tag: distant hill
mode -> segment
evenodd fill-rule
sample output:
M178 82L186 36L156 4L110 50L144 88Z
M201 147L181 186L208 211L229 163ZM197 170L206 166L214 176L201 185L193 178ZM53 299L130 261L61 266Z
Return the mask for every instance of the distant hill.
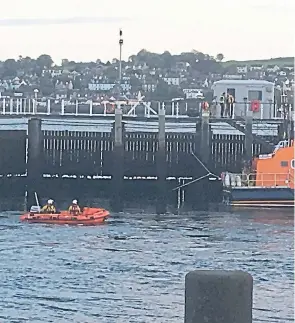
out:
M250 65L261 64L265 66L270 65L276 65L280 66L289 65L294 65L294 57L278 57L280 58L276 58L257 60L237 61L234 60L228 61L223 62L222 65L225 67L227 67L231 65Z

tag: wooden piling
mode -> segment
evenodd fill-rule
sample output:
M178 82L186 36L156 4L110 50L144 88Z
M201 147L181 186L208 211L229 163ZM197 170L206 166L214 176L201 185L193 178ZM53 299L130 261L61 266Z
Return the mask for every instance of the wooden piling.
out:
M245 161L248 166L250 166L252 161L252 155L253 135L253 112L248 109L247 108L247 113L245 119L245 135L244 152L245 150L244 157Z
M201 146L200 144L201 152L200 156L202 160L202 162L207 166L210 159L210 126L209 122L210 120L210 115L209 111L203 110L202 109L201 134Z
M37 118L33 118L28 121L28 148L27 171L27 184L26 191L27 189L26 208L29 209L32 205L36 205L35 192L38 193L41 188L43 175L43 137L41 128L42 124L41 119Z
M124 170L124 156L123 133L122 110L119 108L115 108L115 121L113 131L114 144L113 153L113 158L112 181L112 189L113 195L111 201L111 207L113 211L118 212L123 212L123 198L122 194L123 192Z
M158 112L158 149L156 157L157 173L157 186L158 192L156 208L156 214L162 214L166 213L167 205L167 194L166 181L167 171L166 156L165 133L165 109L161 107Z
M251 275L242 271L202 270L196 270L187 274L185 278L185 323L252 323L253 288L253 279Z

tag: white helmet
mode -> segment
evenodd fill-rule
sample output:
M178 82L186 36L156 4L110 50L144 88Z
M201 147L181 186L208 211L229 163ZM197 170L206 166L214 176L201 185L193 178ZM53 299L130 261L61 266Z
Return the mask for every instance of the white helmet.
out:
M72 201L73 204L77 204L78 203L76 199Z
M46 202L49 204L53 204L54 201L51 199L50 199Z

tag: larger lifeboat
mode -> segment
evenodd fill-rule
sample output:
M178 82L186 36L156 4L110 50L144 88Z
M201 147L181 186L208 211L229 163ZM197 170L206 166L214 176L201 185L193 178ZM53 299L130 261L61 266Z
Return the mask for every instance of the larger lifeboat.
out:
M24 222L33 223L56 224L67 225L78 225L91 226L98 225L104 223L107 218L108 218L110 213L106 210L102 208L91 208L85 207L80 215L74 215L67 211L62 211L59 213L51 214L47 214L35 212L31 211L20 216L20 220Z

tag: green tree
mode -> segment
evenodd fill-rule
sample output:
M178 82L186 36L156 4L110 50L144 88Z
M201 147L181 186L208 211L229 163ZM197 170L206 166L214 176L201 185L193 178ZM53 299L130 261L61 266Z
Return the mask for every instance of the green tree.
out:
M216 60L220 62L224 59L224 55L221 53L219 53L218 55L217 53Z
M142 86L142 84L140 80L135 76L131 76L130 79L130 84L132 88L133 93L134 92L139 92L137 91L141 90Z
M52 79L47 76L43 76L45 77L41 77L39 81L40 83L40 90L44 96L48 96L52 94L54 91L54 85Z
M3 64L3 76L6 77L15 77L17 74L17 70L19 66L18 67L18 62L17 62L13 59L7 59Z
M50 55L44 54L43 54L39 56L36 61L39 68L40 67L41 69L48 68L52 67L53 63L53 61Z
M161 56L160 54L160 57L163 62L161 65L162 65L162 67L169 69L173 67L174 64L175 66L175 60L173 56L169 51L165 51Z

